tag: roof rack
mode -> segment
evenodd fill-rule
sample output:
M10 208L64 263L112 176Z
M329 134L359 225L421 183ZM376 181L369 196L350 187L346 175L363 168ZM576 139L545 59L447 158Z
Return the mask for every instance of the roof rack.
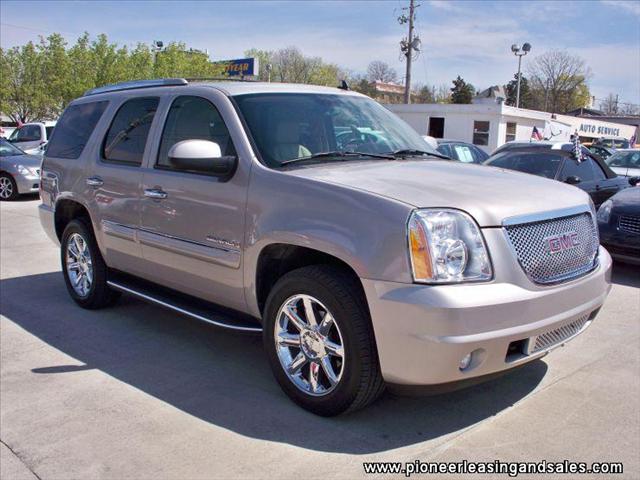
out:
M123 82L99 87L86 91L83 96L87 96L100 94L110 92L146 88L165 86L181 86L186 85L190 82L183 78L166 78L164 79L140 80Z

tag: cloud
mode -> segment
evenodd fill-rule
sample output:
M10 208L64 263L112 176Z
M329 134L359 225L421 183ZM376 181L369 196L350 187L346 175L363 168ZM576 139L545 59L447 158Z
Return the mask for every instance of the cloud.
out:
M615 0L602 0L601 3L605 5L616 7L627 11L628 12L637 16L640 16L640 5L637 1Z

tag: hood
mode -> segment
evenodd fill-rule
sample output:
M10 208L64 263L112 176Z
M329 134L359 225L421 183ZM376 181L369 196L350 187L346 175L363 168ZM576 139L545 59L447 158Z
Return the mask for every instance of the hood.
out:
M13 155L9 156L1 157L2 162L11 165L22 165L26 167L30 167L41 168L42 157L26 154L24 155Z
M630 187L623 190L614 195L611 199L615 213L620 214L640 215L640 185L635 187Z
M409 160L387 161L380 160L369 162L326 163L287 171L288 174L324 182L328 182L366 191L400 201L415 207L446 207L460 209L469 213L483 227L500 226L504 218L585 205L588 209L589 196L578 188L557 181L500 168L443 160Z

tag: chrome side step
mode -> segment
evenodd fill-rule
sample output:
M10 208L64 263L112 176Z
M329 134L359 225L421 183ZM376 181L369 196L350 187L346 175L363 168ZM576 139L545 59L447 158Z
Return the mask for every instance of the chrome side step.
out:
M132 285L128 282L112 280L108 280L107 283L111 288L137 297L141 299L158 305L200 321L222 328L249 333L261 333L262 329L258 322L252 322L246 319L236 320L224 314L216 312L210 312L205 309L188 305L186 301L172 301L160 293L151 292L150 289Z

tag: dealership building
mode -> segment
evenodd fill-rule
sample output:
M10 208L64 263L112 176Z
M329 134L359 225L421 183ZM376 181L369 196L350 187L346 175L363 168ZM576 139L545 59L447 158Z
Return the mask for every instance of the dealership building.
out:
M568 141L571 135L577 131L582 142L590 142L602 137L609 138L621 137L629 140L640 127L636 125L628 125L582 117L554 114L509 106L503 103L501 98L493 98L489 95L482 97L475 97L473 104L386 104L385 107L395 113L415 129L419 134L473 143L489 153L505 143L512 140L527 141L531 139L534 126L545 139L563 141Z

